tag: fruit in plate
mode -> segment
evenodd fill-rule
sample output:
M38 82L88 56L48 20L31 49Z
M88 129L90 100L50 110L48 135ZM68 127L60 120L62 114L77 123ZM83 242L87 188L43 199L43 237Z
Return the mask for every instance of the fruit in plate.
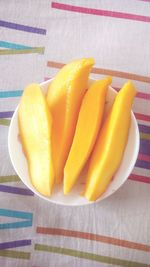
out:
M90 87L87 91L83 99L80 110L78 119L75 133L72 144L66 164L64 170L64 194L69 193L75 183L85 164L86 163L95 143L97 135L101 125L103 114L105 102L108 87L111 83L113 78L109 77L102 80L95 81Z
M29 172L32 183L35 188L42 194L46 196L52 195L51 194L54 181L54 176L52 160L51 145L51 139L52 119L47 102L38 84L31 84L26 87L22 96L20 104L18 113L19 131L23 147L24 152L27 158Z
M124 152L126 144L128 139L128 135L130 126L131 116L131 109L133 100L136 94L136 90L132 83L129 80L122 88L117 95L111 110L107 117L101 130L97 140L90 160L85 191L84 194L87 199L91 201L94 201L100 197L104 193L108 186L113 176L117 170L121 162Z
M90 71L94 63L94 60L90 58L86 58L84 59L76 60L64 66L58 73L48 88L47 99L51 113L53 118L52 139L52 148L54 164L55 178L56 183L61 183L63 176L63 171L66 160L72 143L79 111L82 100L88 86L88 79Z

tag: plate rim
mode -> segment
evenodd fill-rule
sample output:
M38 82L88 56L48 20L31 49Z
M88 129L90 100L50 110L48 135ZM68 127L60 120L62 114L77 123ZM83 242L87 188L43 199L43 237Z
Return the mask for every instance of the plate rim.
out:
M126 177L122 183L120 185L115 191L110 192L110 194L103 197L104 196L102 196L95 201L88 201L84 203L78 204L80 203L74 203L70 204L58 202L53 199L49 197L49 198L39 193L34 187L32 188L20 177L17 170L12 157L10 145L11 130L13 123L14 120L18 111L19 104L18 104L14 112L9 126L8 135L8 146L9 156L14 169L17 174L21 180L25 185L30 190L36 195L40 198L41 198L53 204L60 205L68 207L76 207L89 205L98 203L103 200L109 197L113 194L120 188L122 187L122 186L127 180L134 167L138 156L140 144L140 137L138 124L135 116L132 110L131 111L131 116L133 121L135 125L135 135L137 140L136 145L136 146L132 159L132 164L131 164L129 169L128 169ZM52 78L39 84L41 88L42 87L47 86L54 78ZM116 94L117 94L116 90L111 86L109 86L110 89ZM90 78L89 77L89 81L96 81L96 79Z

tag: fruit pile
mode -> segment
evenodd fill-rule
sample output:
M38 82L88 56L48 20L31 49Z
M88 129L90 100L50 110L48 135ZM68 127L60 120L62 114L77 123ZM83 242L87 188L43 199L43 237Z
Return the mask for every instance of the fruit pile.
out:
M52 81L49 86L46 97L38 84L32 84L26 87L23 94L20 102L18 115L19 131L24 152L27 158L29 173L33 186L43 195L47 196L51 195L54 184L63 182L63 186L64 194L68 194L76 183L86 163L88 163L84 196L90 201L95 201L104 193L121 162L127 142L130 127L132 102L136 93L134 85L129 81L124 85L117 95L107 116L104 116L105 105L108 88L112 81L112 77L107 77L101 80L95 81L89 86L89 75L95 60L90 58L86 58L71 62L63 67Z

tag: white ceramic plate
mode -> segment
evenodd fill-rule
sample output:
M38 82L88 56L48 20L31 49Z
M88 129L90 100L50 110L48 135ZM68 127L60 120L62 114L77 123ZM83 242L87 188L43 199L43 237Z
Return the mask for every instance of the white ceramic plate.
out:
M33 186L30 180L28 170L27 161L22 151L22 146L20 142L18 137L19 133L18 128L18 106L14 113L10 124L8 138L8 145L11 161L16 172L26 186L36 194L40 197L48 201L53 203L71 206L91 204L93 202L88 202L85 198L81 196L81 192L83 192L84 186L84 179L85 179L84 175L81 175L81 178L70 194L66 196L63 195L62 185L54 187L53 193L51 197L46 197L40 194ZM132 170L135 164L138 155L139 147L139 131L138 127L137 122L132 111L131 127L130 128L128 140L123 159L120 166L113 179L106 191L97 201L97 202L109 196L113 193L126 181ZM109 89L106 102L107 102L107 110L112 102L115 96L116 92L113 88L109 87ZM44 93L46 93L49 83L50 85L51 80L41 83L41 87ZM93 80L91 78L90 82L91 84Z

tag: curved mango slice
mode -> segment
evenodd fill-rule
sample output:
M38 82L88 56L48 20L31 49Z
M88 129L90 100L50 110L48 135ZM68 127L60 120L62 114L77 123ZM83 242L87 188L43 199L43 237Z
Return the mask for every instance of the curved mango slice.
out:
M130 126L131 114L131 109L133 100L136 94L136 91L132 83L129 80L122 88L119 92L117 96L110 112L101 130L93 152L91 158L88 171L87 177L87 181L84 195L88 200L93 201L100 197L104 193L108 186L113 176L117 170L121 162L127 141Z
M112 77L107 78L99 81L94 82L87 91L83 99L79 114L75 133L73 141L65 167L64 172L64 194L68 194L77 180L79 175L83 168L92 150L96 140L97 135L101 125L103 115L104 107L108 86L112 81Z
M47 102L38 84L31 84L25 88L19 107L19 118L18 116L19 124L19 130L22 143L25 154L27 158L29 171L33 186L42 194L48 197L51 193L54 181L54 175L52 163L51 142L51 135L52 119Z
M82 99L88 86L88 79L90 71L94 63L93 59L89 58L74 61L69 64L65 65L59 72L54 79L50 85L48 89L47 99L53 119L52 138L52 147L54 164L55 176L56 183L61 183L63 176L63 170L72 142L75 130L78 115Z

